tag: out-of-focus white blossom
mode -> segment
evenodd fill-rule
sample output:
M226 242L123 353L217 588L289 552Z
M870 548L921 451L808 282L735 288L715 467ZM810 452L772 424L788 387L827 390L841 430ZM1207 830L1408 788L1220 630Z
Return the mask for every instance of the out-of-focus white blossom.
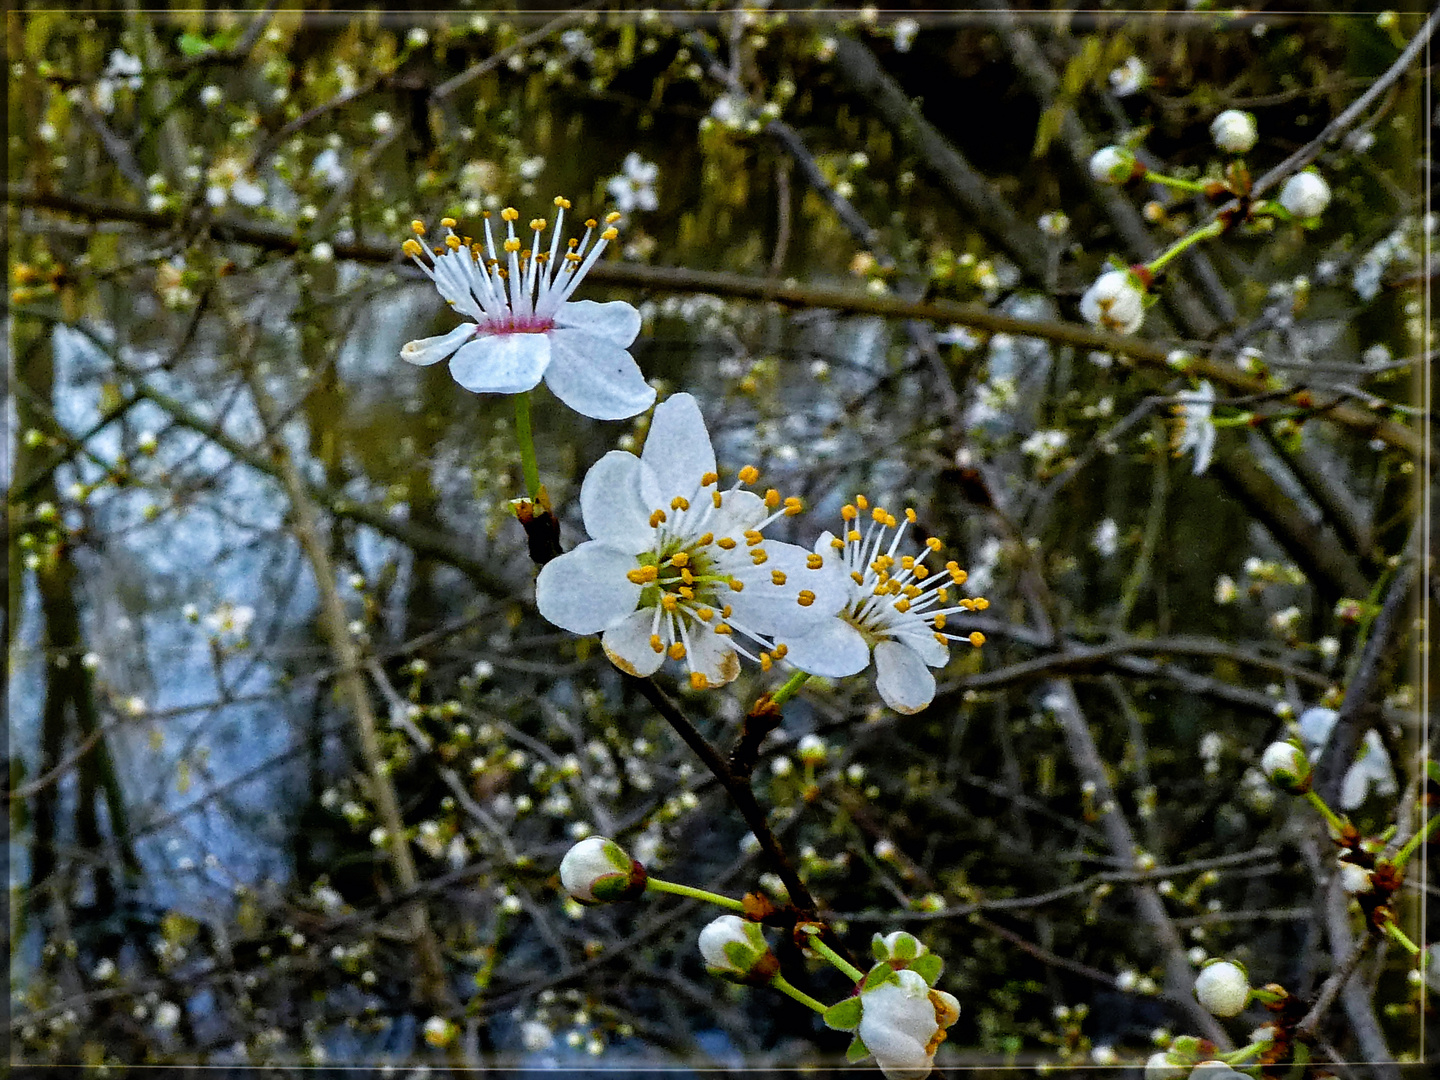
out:
M1246 153L1253 148L1257 140L1258 132L1254 116L1247 112L1231 109L1220 113L1212 123L1210 131L1217 148L1227 153L1236 154Z
M1141 327L1144 317L1144 290L1134 274L1123 270L1111 270L1101 275L1083 295L1080 304L1081 315L1088 322L1120 334L1132 334Z
M1283 186L1278 201L1290 214L1303 221L1317 218L1327 207L1331 197L1330 186L1317 172L1305 171L1291 176Z

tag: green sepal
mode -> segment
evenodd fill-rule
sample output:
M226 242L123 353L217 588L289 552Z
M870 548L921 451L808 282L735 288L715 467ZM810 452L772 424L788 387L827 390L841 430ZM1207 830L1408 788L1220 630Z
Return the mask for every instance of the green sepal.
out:
M899 983L898 972L887 963L882 962L876 965L868 972L863 981L861 989L862 993L870 991L888 983Z
M846 1055L847 1062L853 1064L869 1056L870 1052L858 1035L853 1038L853 1039L847 1050Z
M862 1005L858 996L851 996L827 1008L822 1017L825 1024L829 1027L836 1030L853 1031L858 1027L862 1012Z
M877 932L873 935L871 945L872 955L876 961L886 961L889 957L889 953L884 941L884 936Z
M934 987L943 969L944 961L938 954L928 953L913 960L909 965L909 969L914 971L922 977L928 986Z
M590 887L591 894L595 897L595 902L611 902L628 898L627 894L631 891L632 885L629 873L614 873L603 875L593 880Z
M756 958L755 950L746 943L735 941L729 941L722 946L722 950L727 959L738 969L742 972L748 972L754 965Z
M1432 782L1440 783L1440 762L1432 760L1427 760L1425 764L1426 773Z

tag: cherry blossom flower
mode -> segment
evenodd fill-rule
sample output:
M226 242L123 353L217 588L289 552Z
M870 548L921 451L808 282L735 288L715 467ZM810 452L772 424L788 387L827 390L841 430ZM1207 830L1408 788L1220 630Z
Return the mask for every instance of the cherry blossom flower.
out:
M1198 389L1193 391L1182 391L1175 396L1182 402L1175 407L1177 424L1172 450L1177 457L1189 451L1194 451L1193 475L1201 475L1207 469L1212 457L1216 439L1216 430L1212 418L1215 395L1213 385L1208 381L1202 381Z
M1318 217L1328 205L1331 197L1330 187L1320 175L1313 171L1305 171L1291 176L1282 188L1278 202L1297 219L1308 220Z
M1145 65L1138 57L1132 56L1120 66L1109 73L1109 82L1116 97L1123 97L1135 94L1146 85L1148 73Z
M637 209L644 211L655 211L658 207L658 200L654 188L659 169L655 163L644 161L638 153L632 152L625 157L621 173L614 176L607 182L606 189L620 213L628 214Z
M1253 148L1257 140L1258 134L1255 116L1247 112L1232 109L1221 112L1211 124L1211 134L1217 148L1226 153L1243 154Z
M780 517L799 513L801 503L772 489L762 497L741 487L759 478L753 466L741 469L737 485L720 490L713 448L695 398L681 392L657 406L641 456L613 450L591 468L582 485L580 503L589 540L543 566L536 583L536 603L542 615L556 625L579 634L601 633L605 653L623 672L651 676L668 658L686 663L692 687L699 689L727 684L739 674L739 655L768 666L785 651L773 639L800 636L841 609L847 586L836 559L763 537L763 530ZM736 638L744 636L759 647L758 656Z
M1081 315L1087 322L1121 334L1132 334L1140 328L1144 317L1144 290L1134 274L1124 270L1111 270L1101 275L1082 296L1080 307Z
M894 973L894 978L861 993L860 999L862 1010L857 1035L888 1080L922 1080L930 1074L936 1049L946 1036L945 1031L959 1017L959 1004L953 996L945 992L931 989L920 974L912 970L901 970Z
M906 509L904 524L879 506L870 511L872 521L863 535L856 525L861 512L871 508L863 495L841 508L845 526L843 539L825 531L815 544L815 555L839 556L850 580L846 601L836 617L820 621L804 637L785 637L786 660L803 672L837 679L863 671L874 655L877 690L889 708L910 715L924 709L935 696L935 679L928 669L942 667L949 661L949 641L965 640L977 647L985 642L981 633L960 634L946 631L948 617L956 613L983 610L989 603L982 598L952 600L952 591L964 585L967 575L953 560L934 576L923 561L943 546L937 538L928 538L920 555L896 555L907 528L917 520L914 509ZM882 547L888 528L897 530L887 547Z
M532 219L533 248L523 248L514 226L520 214L512 207L500 211L508 233L498 246L486 212L483 244L457 234L453 218L441 220L447 233L443 245L432 250L413 237L402 245L458 314L470 320L446 334L407 342L400 352L404 361L423 366L449 359L451 374L461 386L474 392L522 394L544 380L558 399L584 416L605 420L629 418L649 407L656 397L627 350L642 327L640 314L628 302L571 301L570 297L617 233L612 212L603 231L594 219L587 221L585 234L562 250L561 231L568 200L557 198L554 230L547 250L542 243L546 219ZM411 227L423 237L425 226L417 220Z
M219 208L231 201L245 207L257 207L265 201L266 188L245 176L245 163L237 154L221 156L207 171L206 201L213 207Z

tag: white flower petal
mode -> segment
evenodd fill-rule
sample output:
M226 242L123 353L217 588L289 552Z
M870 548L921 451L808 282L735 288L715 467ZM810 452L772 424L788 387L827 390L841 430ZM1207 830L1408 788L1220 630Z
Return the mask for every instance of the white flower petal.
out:
M810 554L797 546L776 541L767 541L762 545L768 559L760 566L748 565L737 576L747 586L731 600L738 619L748 627L770 636L804 636L819 626L843 607L849 593L849 580L841 573L838 560L827 560L821 568L810 570L807 565ZM803 589L815 594L813 603L802 606L796 596ZM774 586L772 574L778 571L785 576L785 585Z
M545 374L545 381L557 398L582 415L601 420L624 419L635 415L649 407L655 399L655 390L646 383L637 364L625 349L586 330L572 329L558 329L547 332L551 349L550 365Z
M723 492L722 506L710 520L709 527L718 535L738 535L755 527L772 512L766 507L762 498L754 492L742 489Z
M610 451L591 467L584 480L581 491L582 518L589 536L619 550L637 554L650 548L656 541L655 531L649 523L650 507L641 499L640 486L641 461L634 455L623 451Z
M913 629L897 629L893 634L893 639L913 650L929 667L936 668L944 667L948 663L950 656L947 644L939 640L931 633L919 628Z
M230 195L239 204L246 207L255 207L264 202L265 196L264 188L252 182L240 178L232 185Z
M474 392L517 393L532 389L546 372L551 362L551 348L546 334L514 333L510 334L485 334L461 348L451 360L450 369L455 380L463 387Z
M638 310L625 301L614 301L603 303L587 300L567 302L560 307L555 317L556 327L580 330L598 337L622 348L628 348L637 337L642 325L642 320Z
M919 655L907 645L892 641L881 641L875 646L876 687L882 698L889 707L903 714L917 713L929 705L935 694L935 679Z
M729 635L717 634L711 627L690 623L687 627L689 645L685 661L690 670L704 675L712 688L724 685L738 677L740 670L739 659Z
M637 565L632 555L595 541L588 541L547 563L541 570L536 583L536 604L542 615L553 624L577 634L598 633L617 625L635 610L642 588L627 579L626 574Z
M657 406L641 457L642 461L653 469L658 481L662 498L667 504L676 494L688 498L694 494L703 475L716 471L715 456L704 420L695 399L687 393L677 393Z
M804 635L796 638L784 637L784 643L788 650L784 659L796 668L809 674L833 678L840 678L858 673L869 665L870 651L862 635L851 625L841 618L831 616Z
M602 645L608 658L623 671L635 676L646 677L654 674L666 660L665 651L656 652L652 647L650 641L653 619L652 609L639 609L628 616L617 625L605 631L602 638Z
M400 355L402 360L420 366L427 366L449 357L476 333L477 327L471 323L464 323L445 335L429 337L408 342L402 347Z

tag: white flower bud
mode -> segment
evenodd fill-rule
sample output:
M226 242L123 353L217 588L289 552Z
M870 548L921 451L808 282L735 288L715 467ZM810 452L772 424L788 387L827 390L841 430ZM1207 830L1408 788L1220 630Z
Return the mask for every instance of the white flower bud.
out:
M1080 301L1080 312L1087 322L1121 334L1131 334L1138 330L1144 319L1144 293L1133 275L1127 271L1113 270L1101 275L1086 292Z
M1211 124L1211 134L1217 148L1227 153L1242 154L1252 149L1257 140L1257 128L1254 116L1250 113L1232 109L1220 113Z
M1293 743L1277 741L1269 745L1262 754L1261 769L1270 780L1282 789L1295 794L1303 793L1308 787L1311 775L1311 766L1303 751Z
M935 1049L944 1038L944 1030L959 1018L959 1004L951 994L929 988L922 977L914 971L897 971L895 981L888 981L860 994L862 1011L857 1034L888 1080L906 1080L928 1076L932 1068Z
M1090 173L1093 179L1102 184L1123 184L1130 180L1136 171L1136 161L1133 152L1123 147L1112 145L1103 148L1092 155L1089 164Z
M1370 871L1353 863L1346 862L1341 864L1340 871L1341 886L1346 893L1352 895L1371 892L1373 888L1373 879Z
M1201 1062L1194 1066L1190 1073L1192 1080L1232 1080L1232 1078L1242 1078L1244 1074L1239 1073L1226 1063L1218 1060L1209 1060Z
M1186 1075L1186 1069L1182 1066L1178 1065L1164 1052L1157 1052L1149 1057L1146 1062L1144 1072L1145 1080L1182 1080Z
M435 1047L444 1047L452 1041L457 1033L456 1025L441 1016L432 1016L426 1022L423 1029L425 1041Z
M1278 200L1281 206L1295 217L1304 220L1316 218L1326 209L1331 197L1330 187L1318 173L1309 171L1296 174L1289 178L1283 187Z
M766 982L779 971L779 965L765 940L760 923L744 920L732 913L714 919L699 933L698 946L710 973L738 981Z
M633 898L643 891L646 874L644 868L636 862L615 842L605 838L592 836L582 840L571 848L562 861L560 871L562 885L572 898L584 904L594 904Z
M813 734L807 734L800 739L797 745L798 756L803 764L816 765L821 764L826 760L827 748L824 742L817 736Z
M1219 960L1210 963L1202 969L1196 979L1194 990L1196 998L1203 1007L1216 1016L1227 1017L1238 1015L1247 1005L1250 994L1249 978L1242 967L1230 961Z

